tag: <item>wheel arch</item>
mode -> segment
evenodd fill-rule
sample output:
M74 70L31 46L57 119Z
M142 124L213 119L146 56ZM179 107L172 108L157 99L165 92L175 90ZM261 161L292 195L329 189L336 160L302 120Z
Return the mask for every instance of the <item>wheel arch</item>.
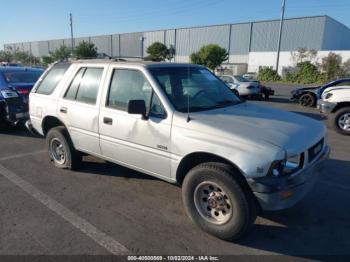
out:
M192 152L181 159L181 160L176 171L176 180L179 185L181 185L186 175L189 171L189 170L198 165L203 163L210 162L216 162L229 165L233 170L238 171L234 173L236 173L239 180L244 181L248 186L246 179L243 174L243 173L238 166L227 159L221 156L212 153L202 152Z
M336 113L339 109L341 109L345 107L350 107L350 102L339 102L339 104L338 102L336 106L332 111L332 113Z
M63 126L67 129L64 123L58 118L54 116L48 115L50 116L45 116L45 117L42 122L42 130L45 138L50 129L51 129L58 126Z

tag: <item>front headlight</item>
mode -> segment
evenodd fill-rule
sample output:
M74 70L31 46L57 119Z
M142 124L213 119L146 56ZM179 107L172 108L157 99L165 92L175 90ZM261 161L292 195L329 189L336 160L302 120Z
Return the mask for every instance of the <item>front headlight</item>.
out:
M283 173L284 174L290 174L295 172L301 168L303 164L303 154L299 154L297 155L291 156L287 158L284 164Z
M300 169L302 168L304 161L304 154L297 154L299 155L294 155L286 158L285 160L281 160L273 162L270 169L270 174L277 177L277 176L286 175L294 173Z
M10 90L4 90L0 91L2 96L3 96L4 99L15 97L19 97L18 96L17 92Z
M328 93L325 95L325 99L328 99L332 97L334 95L332 93Z

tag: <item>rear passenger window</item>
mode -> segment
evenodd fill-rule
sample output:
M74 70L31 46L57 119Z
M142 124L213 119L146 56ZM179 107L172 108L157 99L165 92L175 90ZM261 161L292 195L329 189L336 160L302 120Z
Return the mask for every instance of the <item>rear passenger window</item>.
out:
M103 68L81 68L78 72L71 83L64 97L67 99L74 100L85 103L91 104L95 104L97 98L98 90L103 72Z
M70 64L68 63L61 63L54 65L49 72L45 75L43 79L36 89L35 92L39 94L49 95L53 92L58 84L62 79L65 73L70 66Z

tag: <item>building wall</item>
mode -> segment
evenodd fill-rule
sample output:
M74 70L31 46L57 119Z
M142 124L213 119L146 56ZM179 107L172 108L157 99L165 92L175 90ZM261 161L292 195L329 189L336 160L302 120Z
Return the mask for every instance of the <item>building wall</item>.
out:
M248 72L258 72L260 67L269 67L274 68L276 63L276 52L250 52L248 62ZM280 52L279 69L279 74L281 75L284 68L292 67L296 66L295 62L293 61L291 52L287 51ZM331 51L342 56L343 61L347 61L350 57L350 50L336 50L338 51L330 50L325 50L323 51L318 51L316 59L312 62L317 63L321 63L322 59L328 55Z
M329 17L325 17L325 24L323 41L322 46L322 50L346 50L350 49L350 30L344 25L333 19Z
M279 20L257 22L185 28L131 33L84 37L74 38L74 44L77 45L82 41L92 42L97 46L98 52L117 57L139 57L147 55L147 49L153 42L160 42L166 44L169 48L172 44L175 48L176 55L174 60L177 62L189 62L189 58L190 54L199 50L203 45L212 44L217 44L229 51L229 59L227 62L231 64L250 64L253 68L259 60L265 65L269 64L274 65L277 47L279 28ZM342 24L327 16L316 16L291 19L286 19L284 23L282 34L281 51L293 51L299 48L303 48L319 50L350 50L350 29L346 27ZM71 39L62 39L60 40L55 40L8 44L3 47L7 50L12 50L27 51L36 56L44 56L60 47L62 45L71 46Z

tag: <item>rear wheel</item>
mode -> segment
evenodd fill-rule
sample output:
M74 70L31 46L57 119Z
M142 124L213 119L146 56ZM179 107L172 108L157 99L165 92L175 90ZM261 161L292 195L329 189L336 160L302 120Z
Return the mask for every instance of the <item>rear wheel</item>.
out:
M65 128L60 126L61 127L56 127L51 129L48 133L46 138L46 142L50 158L56 167L64 169L68 169L73 170L79 168L81 164L82 159L82 155L74 149L74 147L71 141L68 133Z
M256 217L256 206L250 192L246 192L235 177L235 172L227 165L219 163L203 163L191 169L184 179L182 191L184 205L187 213L194 223L198 225L202 230L219 238L226 240L235 240L243 236L252 225Z
M316 101L316 99L314 95L310 93L305 93L307 94L303 94L299 99L300 106L301 105L307 107L313 107L315 105Z
M350 107L346 107L337 111L334 118L333 124L337 132L344 135L350 135Z
M239 97L239 92L235 89L232 90L232 91L235 95Z

